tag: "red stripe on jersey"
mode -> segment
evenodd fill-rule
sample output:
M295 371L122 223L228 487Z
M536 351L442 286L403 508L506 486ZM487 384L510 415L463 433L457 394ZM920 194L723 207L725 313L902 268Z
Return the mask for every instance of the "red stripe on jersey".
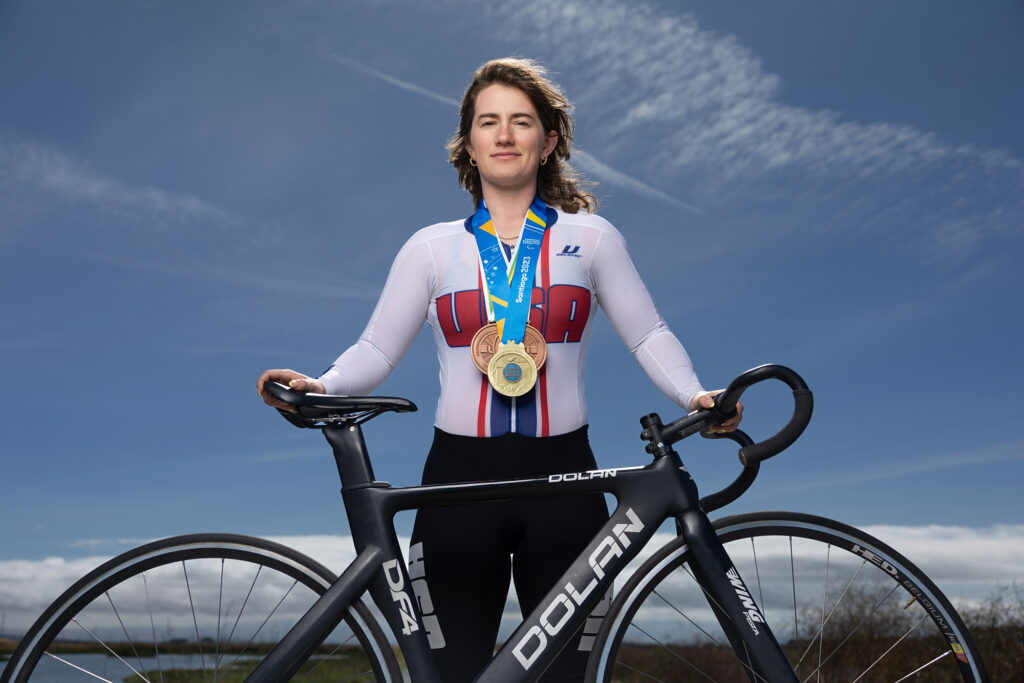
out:
M478 428L478 437L486 437L487 412L486 408L490 385L487 376L483 375L481 378L481 385L477 424Z
M478 433L478 437L485 437L486 433L487 401L489 393L489 383L486 373L481 376L481 386L478 410L478 418L477 423ZM482 278L479 267L477 267L479 298L483 305L483 285ZM486 311L482 315L483 325L489 324L486 317Z
M546 373L545 369L541 368L538 379L540 422L540 436L545 437L549 436L548 396L547 392ZM547 229L542 240L540 269L541 273L541 286L546 293L550 283L550 270L549 266L550 256L551 229ZM543 306L547 306L546 300Z

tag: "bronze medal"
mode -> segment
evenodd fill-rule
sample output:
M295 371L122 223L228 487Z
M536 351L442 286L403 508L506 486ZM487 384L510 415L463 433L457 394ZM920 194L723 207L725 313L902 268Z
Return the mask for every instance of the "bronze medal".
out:
M537 369L532 358L527 352L523 344L514 342L504 343L499 342L498 347L488 363L487 373L490 384L495 390L503 395L513 397L522 396L532 389L537 379Z
M470 348L474 364L482 372L487 374L490 361L496 352L500 343L500 339L496 323L491 323L478 330L471 341ZM532 360L536 370L540 370L546 359L546 344L542 335L536 328L526 324L522 345Z

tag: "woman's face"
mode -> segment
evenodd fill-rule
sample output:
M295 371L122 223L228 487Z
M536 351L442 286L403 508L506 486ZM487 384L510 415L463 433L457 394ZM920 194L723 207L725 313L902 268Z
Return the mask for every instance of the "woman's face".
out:
M541 159L549 155L557 144L558 136L554 131L545 133L537 112L527 95L517 88L494 83L477 93L467 150L476 161L484 191L512 191L527 188L535 191L537 174Z

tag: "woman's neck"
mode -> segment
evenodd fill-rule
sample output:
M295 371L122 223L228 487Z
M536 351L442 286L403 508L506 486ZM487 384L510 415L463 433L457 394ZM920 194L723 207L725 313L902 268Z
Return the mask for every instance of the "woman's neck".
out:
M523 226L527 212L536 195L535 188L528 188L514 192L504 191L489 191L485 187L484 194L484 201L491 216L496 231L499 238L508 241L518 238Z

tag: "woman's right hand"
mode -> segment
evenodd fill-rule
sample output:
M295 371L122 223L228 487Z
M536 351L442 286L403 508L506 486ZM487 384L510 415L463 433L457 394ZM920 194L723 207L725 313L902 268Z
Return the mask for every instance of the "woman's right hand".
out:
M262 393L265 382L277 382L297 391L326 394L325 386L317 380L295 371L288 369L273 369L264 371L260 376L257 383L257 392L266 404L273 407L291 410L290 406L273 398L268 394Z

